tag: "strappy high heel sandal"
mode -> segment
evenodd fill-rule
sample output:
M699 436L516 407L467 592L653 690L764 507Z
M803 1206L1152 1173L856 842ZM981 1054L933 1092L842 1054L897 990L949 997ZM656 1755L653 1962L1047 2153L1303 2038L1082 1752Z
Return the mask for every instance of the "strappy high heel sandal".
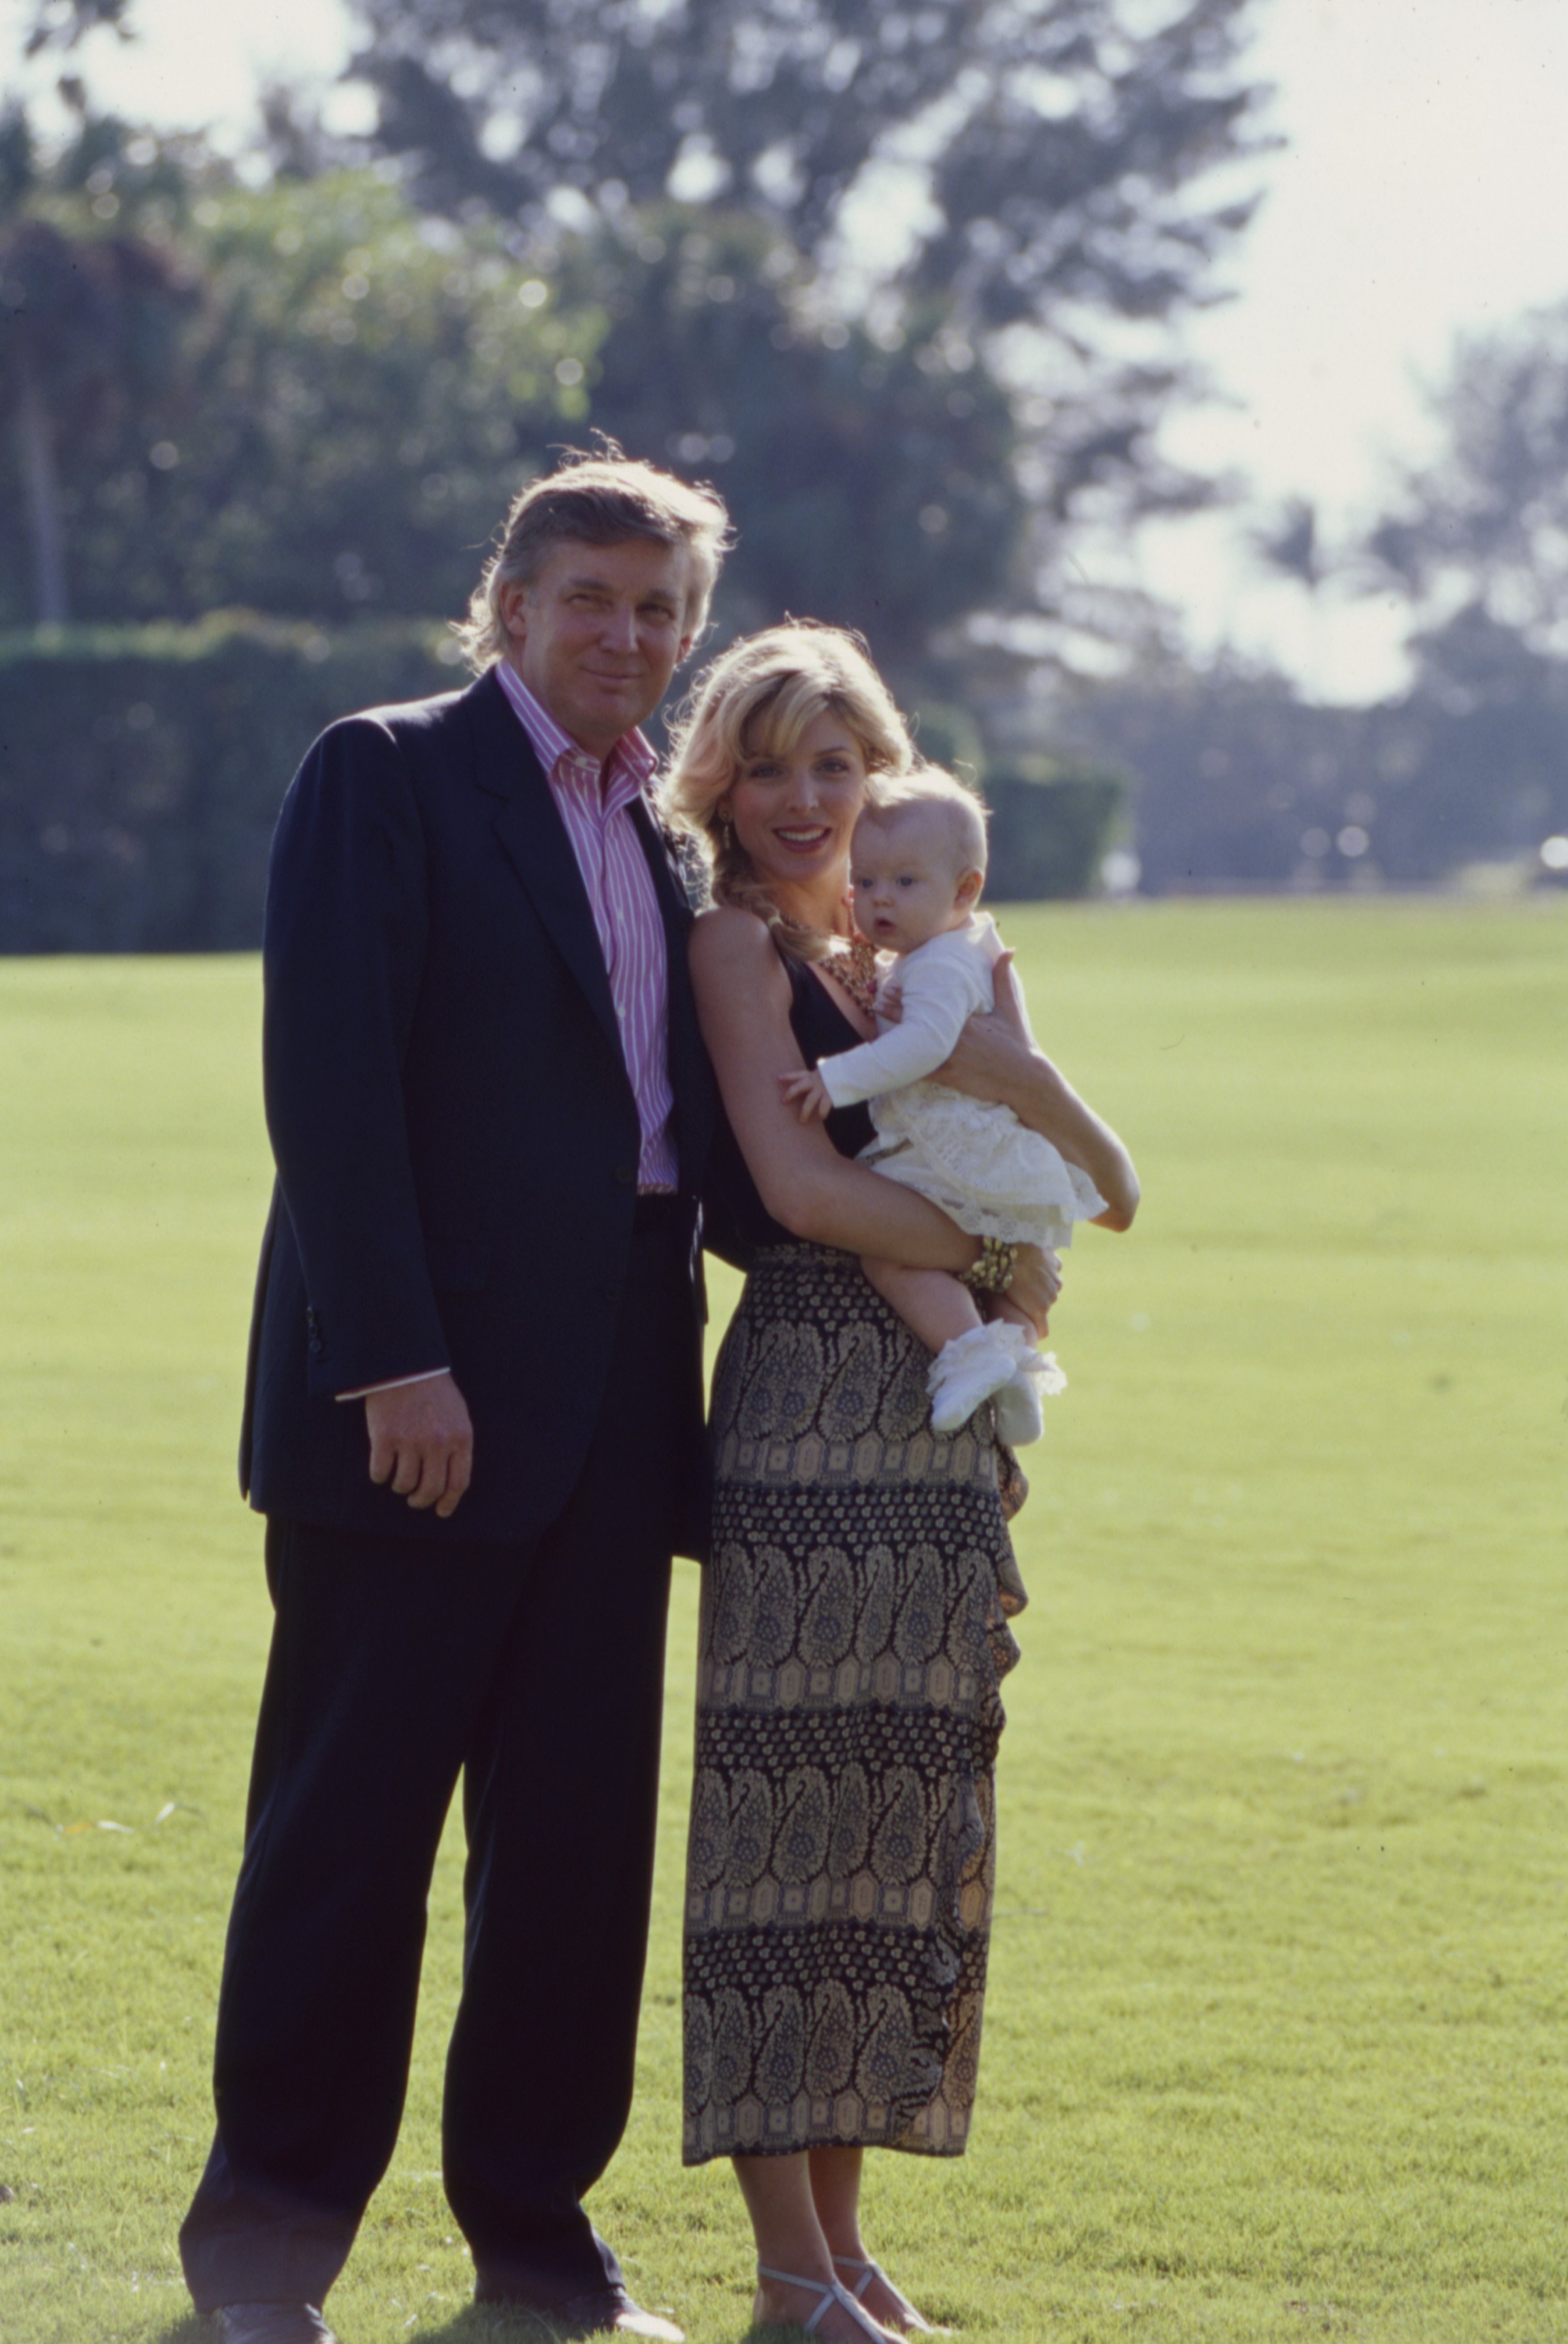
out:
M803 2324L805 2333L813 2334L835 2303L848 2312L864 2335L875 2344L886 2344L886 2333L847 2289L835 2280L828 2283L797 2276L758 2264L758 2278L770 2278L820 2297L817 2308Z
M859 2282L850 2291L858 2301L875 2278L880 2279L897 2301L899 2316L909 2333L951 2335L956 2331L933 2327L908 2300L878 2263L874 2260L835 2256L831 2258L836 2268L861 2273Z

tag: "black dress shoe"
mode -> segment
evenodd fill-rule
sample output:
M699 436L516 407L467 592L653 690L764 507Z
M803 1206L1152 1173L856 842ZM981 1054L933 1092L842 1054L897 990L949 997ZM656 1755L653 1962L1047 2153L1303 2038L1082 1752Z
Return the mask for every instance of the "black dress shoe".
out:
M338 2344L318 2308L305 2302L250 2302L222 2306L216 2314L221 2344Z

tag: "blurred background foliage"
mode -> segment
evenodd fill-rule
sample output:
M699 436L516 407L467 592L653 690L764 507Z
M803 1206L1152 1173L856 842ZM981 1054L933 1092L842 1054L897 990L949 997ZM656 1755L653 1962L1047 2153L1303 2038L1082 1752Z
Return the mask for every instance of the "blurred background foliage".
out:
M0 722L6 754L0 773L0 932L13 952L252 950L259 940L268 850L282 791L305 743L348 710L441 690L452 680L439 660L443 630L428 622L384 621L325 631L304 622L227 612L193 625L91 626L0 636Z
M789 611L857 624L922 726L923 745L978 779L993 803L997 895L1127 888L1429 883L1478 861L1535 868L1541 842L1567 831L1568 305L1462 350L1440 399L1442 459L1391 484L1386 513L1360 545L1329 548L1305 504L1262 527L1259 551L1313 587L1344 581L1404 601L1416 657L1409 692L1377 708L1319 707L1281 674L1186 658L1165 611L1095 588L1076 556L1087 533L1202 507L1223 490L1167 460L1158 427L1200 391L1181 356L1181 318L1219 293L1225 250L1246 227L1267 154L1239 49L1252 0L1189 0L1158 21L1130 0L352 0L365 39L350 70L374 96L374 126L353 141L328 133L300 92L267 91L255 150L238 158L100 116L67 72L74 134L44 151L19 107L0 118L0 936L7 950L252 942L267 832L288 773L319 722L349 706L452 685L449 640L500 514L520 481L594 431L723 490L740 529L708 648ZM40 0L34 45L68 53L94 26L135 35L135 0Z

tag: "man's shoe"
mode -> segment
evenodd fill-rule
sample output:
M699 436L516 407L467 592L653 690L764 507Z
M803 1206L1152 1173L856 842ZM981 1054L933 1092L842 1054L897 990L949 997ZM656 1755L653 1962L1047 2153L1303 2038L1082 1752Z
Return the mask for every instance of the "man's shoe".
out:
M684 2331L669 2320L640 2309L623 2288L618 2287L573 2298L551 2317L566 2335L584 2337L610 2333L655 2339L655 2344L685 2344Z
M221 2344L338 2344L319 2309L307 2302L240 2302L221 2307L216 2314Z

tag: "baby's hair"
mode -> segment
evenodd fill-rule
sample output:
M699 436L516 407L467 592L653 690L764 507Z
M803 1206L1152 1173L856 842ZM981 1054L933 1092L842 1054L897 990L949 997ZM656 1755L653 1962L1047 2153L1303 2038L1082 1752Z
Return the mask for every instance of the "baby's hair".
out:
M973 869L984 875L987 866L986 808L975 792L945 769L926 763L901 773L878 776L874 794L858 819L889 826L905 813L928 811L938 816L955 858L955 876Z

